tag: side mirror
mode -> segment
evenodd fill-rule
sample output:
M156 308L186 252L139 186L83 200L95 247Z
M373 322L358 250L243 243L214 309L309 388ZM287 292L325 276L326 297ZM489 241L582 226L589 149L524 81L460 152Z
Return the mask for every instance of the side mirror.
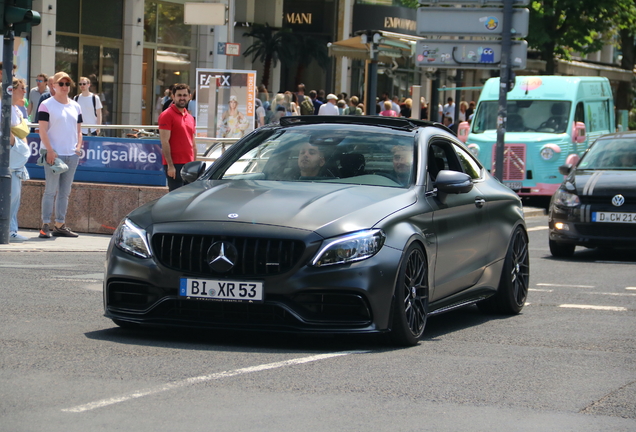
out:
M569 175L572 170L573 166L574 165L568 164L564 165L563 165L558 168L560 174L564 175L565 176Z
M184 165L181 171L181 176L185 183L191 183L197 180L203 173L205 169L205 161L194 161L188 163Z
M585 142L587 138L586 133L586 128L585 123L581 122L574 122L573 126L572 137L572 142L575 143L583 143Z
M458 127L457 135L458 139L464 143L466 143L468 136L470 128L470 124L467 122L461 122Z
M469 175L459 172L447 170L441 170L437 176L434 185L438 192L438 196L441 202L445 204L446 196L450 194L457 194L466 193L472 190L473 184Z

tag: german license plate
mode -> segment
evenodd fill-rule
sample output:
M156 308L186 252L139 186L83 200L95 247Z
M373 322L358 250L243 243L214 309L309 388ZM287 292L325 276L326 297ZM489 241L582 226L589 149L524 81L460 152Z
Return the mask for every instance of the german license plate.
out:
M180 278L180 286L179 295L183 297L207 299L221 301L246 302L263 302L263 283L254 281L250 282L240 281Z
M617 223L636 223L636 213L614 212L592 212L592 222Z
M517 191L521 189L522 187L522 183L520 182L505 182L504 184L511 189L515 191Z

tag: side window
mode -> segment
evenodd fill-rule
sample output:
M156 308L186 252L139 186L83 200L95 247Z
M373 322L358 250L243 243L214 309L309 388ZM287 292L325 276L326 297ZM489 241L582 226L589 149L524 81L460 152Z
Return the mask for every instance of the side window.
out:
M576 107L574 121L577 122L585 122L584 104L583 102L579 102Z
M482 168L476 160L470 154L460 147L456 145L452 145L459 158L461 164L465 173L469 175L473 179L477 179L481 178L481 172Z
M433 141L429 146L428 155L428 172L432 180L435 180L440 170L450 170L462 172L462 168L453 149L453 144L447 141L438 139Z

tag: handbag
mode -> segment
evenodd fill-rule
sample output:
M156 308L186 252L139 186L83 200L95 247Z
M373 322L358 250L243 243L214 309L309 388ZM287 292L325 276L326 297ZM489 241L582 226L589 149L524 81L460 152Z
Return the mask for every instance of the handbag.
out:
M11 148L10 153L10 170L16 170L22 168L27 162L31 154L30 150L27 143L23 139L16 137L14 144Z
M12 133L17 137L21 139L23 139L27 137L27 136L30 132L27 121L23 118L20 124L11 127L11 133Z

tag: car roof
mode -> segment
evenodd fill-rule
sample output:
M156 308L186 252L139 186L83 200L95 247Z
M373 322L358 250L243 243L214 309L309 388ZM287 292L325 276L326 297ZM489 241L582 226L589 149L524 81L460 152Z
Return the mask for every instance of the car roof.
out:
M611 139L619 139L623 138L632 139L636 139L636 131L622 131L624 132L619 132L603 135L597 139L600 139L598 140Z
M413 131L419 128L428 128L433 127L455 135L450 129L439 123L429 121L400 117L368 116L353 116L349 115L335 116L327 116L308 115L304 116L289 116L280 118L280 126L287 127L298 125L325 124L344 124L373 126L394 128L406 131Z

